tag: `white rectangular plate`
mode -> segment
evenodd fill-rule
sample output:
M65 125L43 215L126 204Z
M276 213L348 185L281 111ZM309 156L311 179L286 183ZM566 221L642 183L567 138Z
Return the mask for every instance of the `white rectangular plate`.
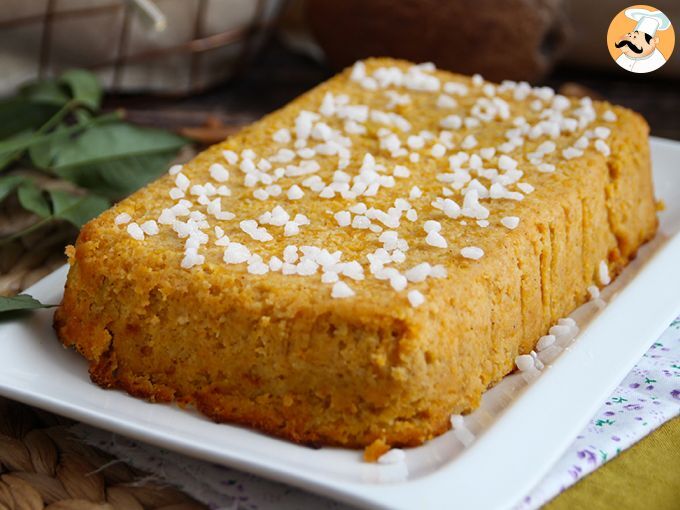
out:
M215 424L197 414L168 405L151 404L117 391L104 391L90 382L85 361L78 355L61 347L52 329L52 311L42 310L19 321L0 323L0 395L179 452L274 479L353 504L381 508L450 508L454 502L458 508L502 509L511 507L541 479L620 381L680 310L680 197L680 142L652 139L655 191L668 207L662 214L659 235L640 251L639 256L602 295L609 303L603 311L587 304L573 314L582 330L578 338L529 386L520 375L511 375L485 394L481 407L464 420L477 439L466 449L451 431L420 447L408 450L405 463L385 466L361 462L361 452L334 448L310 449L235 426ZM63 267L27 291L47 303L59 303L67 270Z

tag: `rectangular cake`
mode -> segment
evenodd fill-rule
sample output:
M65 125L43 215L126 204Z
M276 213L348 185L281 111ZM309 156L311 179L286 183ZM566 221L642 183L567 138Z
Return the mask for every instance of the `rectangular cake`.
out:
M377 441L392 445L417 445L450 428L450 416L475 409L484 390L514 369L516 356L529 353L554 323L584 302L632 259L640 245L654 236L657 222L651 178L647 123L635 112L602 102L564 97L547 88L512 82L496 84L398 60L370 59L357 64L235 135L165 175L85 225L69 255L70 269L63 302L54 319L62 344L75 348L89 360L93 382L149 399L191 405L217 421L240 424L301 443L362 447Z

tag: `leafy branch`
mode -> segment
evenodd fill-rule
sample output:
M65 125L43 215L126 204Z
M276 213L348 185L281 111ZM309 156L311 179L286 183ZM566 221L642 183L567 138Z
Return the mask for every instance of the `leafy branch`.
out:
M95 76L88 71L75 69L66 72L57 78L37 81L21 87L14 97L0 101L0 204L15 193L21 207L35 215L35 222L22 229L0 238L0 246L22 237L56 221L66 221L78 227L107 208L111 203L129 194L161 174L178 151L187 142L184 138L162 130L138 127L124 121L121 112L101 113L102 90ZM46 187L43 181L18 174L12 170L27 168L73 185L71 191L56 190Z
M76 69L62 73L59 77L36 81L20 87L14 96L0 101L0 207L11 198L15 199L13 205L28 212L27 222L14 230L0 234L0 248L55 223L70 224L78 228L117 201L159 176L187 142L185 138L163 130L141 127L125 122L121 112L103 112L101 105L103 91L96 77L88 71ZM0 298L0 317L14 311L44 307L38 301L26 295Z

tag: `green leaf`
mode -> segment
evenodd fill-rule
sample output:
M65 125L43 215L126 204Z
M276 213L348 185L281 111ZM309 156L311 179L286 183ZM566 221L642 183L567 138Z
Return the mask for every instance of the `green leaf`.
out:
M79 196L60 190L51 190L50 195L53 206L53 214L55 218L64 219L79 228L91 219L97 216L110 206L109 201L102 197L95 195L84 195Z
M0 203L20 185L25 179L25 177L16 175L11 175L9 176L0 177Z
M57 169L56 173L63 178L91 191L115 201L132 193L152 181L163 173L175 155L175 151L155 154L136 156L131 156L125 160L120 158L95 163L91 165Z
M94 118L87 123L73 125L65 127L58 131L54 131L43 134L36 134L25 139L21 139L17 138L0 141L0 157L7 153L14 153L22 151L29 148L34 145L42 143L45 141L86 130L98 125L102 125L120 119L119 113L111 113Z
M70 98L64 89L56 79L46 79L44 80L36 81L23 86L19 90L19 96L27 100L32 103L53 105L56 107L61 107L67 103Z
M61 148L68 140L69 133L64 125L60 125L54 130L52 138L34 144L28 147L28 154L32 163L38 168L45 170L49 169Z
M55 137L56 133L50 133L42 135L30 132L28 133L32 136L26 136L25 133L18 133L6 138L2 141L0 141L0 158L4 158L9 155L13 155L17 152L24 151L32 145L37 144Z
M27 294L20 294L15 296L9 297L0 296L0 313L24 310L31 310L43 308L49 308L57 305L52 305L44 304Z
M186 139L166 131L150 128L145 128L122 122L117 122L93 127L76 139L60 153L56 167L86 165L109 160L113 158L123 159L162 152L176 151L187 143Z
M48 218L51 214L49 203L42 190L37 187L32 181L26 181L18 187L18 195L19 201L23 208L34 213L43 218Z
M45 123L48 119L54 115L59 108L55 105L40 103L41 104L33 103L25 98L19 97L0 101L0 138L1 140L27 130L35 130Z
M155 129L143 128L124 123L111 123L89 129L80 136L71 140L62 147L53 166L53 171L61 177L108 198L116 199L131 193L160 175L177 152L187 141L183 138L168 132Z
M79 108L74 111L74 115L77 123L82 124L89 122L92 119L93 115L90 111L84 108Z
M19 157L21 150L17 151L8 151L0 153L0 171L8 166ZM10 142L15 142L22 144L29 141L34 135L33 130L26 130L7 137L5 141Z
M82 69L75 69L64 72L60 77L60 81L68 86L71 91L72 97L93 110L98 110L100 105L102 94L102 90L97 78L93 73Z

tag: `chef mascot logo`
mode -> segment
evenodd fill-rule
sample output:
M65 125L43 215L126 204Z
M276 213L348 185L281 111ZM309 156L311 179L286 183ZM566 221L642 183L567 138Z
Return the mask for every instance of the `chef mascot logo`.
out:
M675 39L673 27L669 19L664 13L653 7L645 5L636 5L622 11L615 16L610 25L607 36L607 43L610 54L617 64L625 70L635 73L648 73L656 70L665 64L673 50Z

